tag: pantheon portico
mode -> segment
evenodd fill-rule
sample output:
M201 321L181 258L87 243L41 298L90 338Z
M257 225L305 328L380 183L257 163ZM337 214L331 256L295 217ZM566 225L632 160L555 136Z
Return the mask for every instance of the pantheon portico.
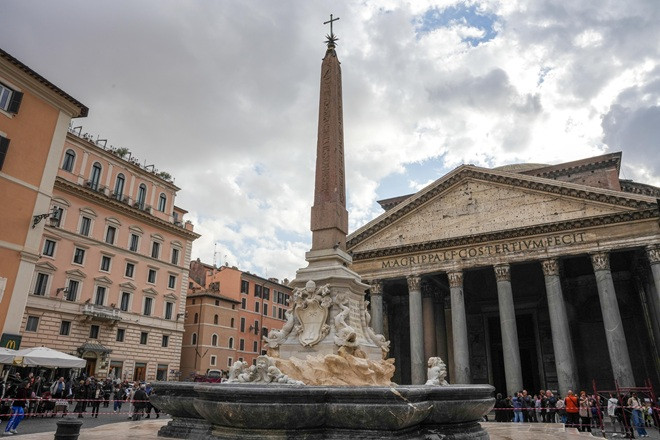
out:
M487 169L464 164L415 194L380 201L386 212L348 236L347 248L354 258L352 268L370 283L372 326L391 340L391 356L396 358L397 383L421 383L425 380L427 358L438 355L448 362L451 383L492 383L498 391L510 394L521 389L553 389L565 394L568 389L589 389L593 379L603 388L640 385L648 378L657 386L660 382L660 237L659 188L619 179L621 156L620 152L557 165L523 165Z

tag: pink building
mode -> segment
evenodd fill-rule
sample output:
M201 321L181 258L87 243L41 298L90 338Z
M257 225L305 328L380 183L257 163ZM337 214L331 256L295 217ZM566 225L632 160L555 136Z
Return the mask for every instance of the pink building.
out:
M88 374L98 377L110 376L139 380L159 380L174 379L178 376L189 265L192 243L199 235L193 232L192 223L182 221L186 211L173 205L178 190L167 173L157 173L142 167L124 150L107 149L98 142L69 129L55 182L51 206L56 208L58 215L45 226L41 247L41 255L36 265L22 324L23 346L44 345L86 358Z

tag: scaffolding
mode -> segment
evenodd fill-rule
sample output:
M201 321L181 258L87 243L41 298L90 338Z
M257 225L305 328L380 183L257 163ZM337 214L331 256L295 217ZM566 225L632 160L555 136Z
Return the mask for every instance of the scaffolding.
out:
M594 396L596 399L596 404L598 419L598 424L604 438L607 438L606 434L617 434L617 424L612 425L612 431L605 431L603 412L607 413L608 401L611 395L616 396L617 401L621 407L621 417L618 422L622 423L625 435L631 434L634 438L634 429L637 427L632 425L632 421L630 417L630 411L626 411L628 399L634 392L638 395L640 402L644 402L648 399L653 410L652 415L654 426L657 429L660 425L656 396L651 383L650 379L646 379L643 387L620 387L615 380L615 390L604 390L598 389L595 379L593 383ZM642 417L642 423L644 427L644 417Z

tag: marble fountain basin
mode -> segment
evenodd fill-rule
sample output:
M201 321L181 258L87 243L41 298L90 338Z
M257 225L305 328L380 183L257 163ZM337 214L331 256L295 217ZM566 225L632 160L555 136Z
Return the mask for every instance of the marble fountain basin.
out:
M153 404L173 416L173 421L162 429L159 435L180 438L219 439L384 439L389 438L412 439L487 439L488 435L478 423L494 406L493 387L489 385L409 386L311 386L289 385L171 383L157 383ZM192 429L181 429L181 423Z

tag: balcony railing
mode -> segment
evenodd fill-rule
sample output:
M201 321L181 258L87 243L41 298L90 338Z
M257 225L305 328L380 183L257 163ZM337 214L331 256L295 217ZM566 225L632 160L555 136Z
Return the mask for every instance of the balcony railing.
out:
M121 321L121 310L114 308L110 308L103 306L88 303L82 305L82 313L93 318L104 321Z

